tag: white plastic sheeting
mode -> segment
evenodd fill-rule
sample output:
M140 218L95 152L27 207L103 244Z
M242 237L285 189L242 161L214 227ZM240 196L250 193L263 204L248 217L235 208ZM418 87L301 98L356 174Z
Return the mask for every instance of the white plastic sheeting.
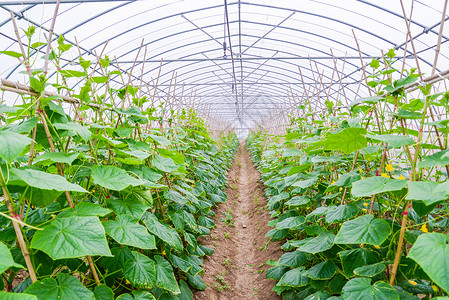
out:
M142 42L147 48L145 70L140 78L144 50L140 51L134 71L133 83L138 85L141 80L150 86L158 73L160 60L164 59L159 86L161 97L167 92L174 71L177 75L176 101L181 105L191 104L193 96L200 109L206 109L217 118L232 122L235 128L249 128L269 117L275 111L291 108L287 90L294 95L297 102L304 101L307 94L318 110L326 99L344 105L358 97L368 96L367 89L362 80L361 64L352 30L356 33L365 64L392 48L396 48L397 68L401 68L404 54L407 69L416 67L411 45L404 51L407 30L400 1L382 0L321 0L273 0L227 1L229 32L225 20L225 0L185 0L83 1L61 0L53 38L62 34L69 43L77 42L85 59L95 60L94 53L101 53L106 43L105 53L123 70L131 69ZM444 4L444 0L413 0L403 0L407 16L412 14L410 26L422 73L430 75L434 59ZM19 51L9 12L14 12L18 27L26 29L30 24L37 27L36 41L44 41L53 16L56 1L24 1L0 1L0 50ZM25 83L27 79L17 59L0 54L0 77ZM445 26L436 72L449 69L449 26ZM77 47L73 47L64 57L64 66L73 69L77 67L78 57ZM4 100L15 102L16 96L4 96ZM223 42L227 42L226 59L223 52ZM337 74L334 65L331 49L336 60ZM298 67L302 70L304 82L300 78ZM33 58L43 56L44 49ZM184 83L183 99L180 91ZM76 81L70 83L76 88Z

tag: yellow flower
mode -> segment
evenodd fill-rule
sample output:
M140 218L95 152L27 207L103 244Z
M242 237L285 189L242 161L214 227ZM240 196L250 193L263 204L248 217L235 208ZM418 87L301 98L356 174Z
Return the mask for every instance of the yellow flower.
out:
M162 252L163 257L164 256L166 255L166 251L164 249Z
M361 179L363 180L364 178L362 175Z
M363 206L367 207L369 205L366 201L364 204L363 202Z
M428 233L429 232L427 224L423 224L421 227L421 231L425 233Z
M438 292L438 290L437 286L433 285L431 286L434 292Z
M402 175L400 175L398 179L401 180L405 180L406 178Z
M418 283L412 280L407 281L412 285L416 286L417 284Z
M388 172L392 172L394 169L392 165L390 164L386 164L386 168L385 168Z
M307 210L311 208L307 207L306 207Z
M361 210L367 212L367 209L364 208Z
M129 280L126 279L126 284L131 284Z
M342 191L344 189L341 187L340 186L339 191Z
M385 173L381 173L381 176L386 178L390 178L390 176L389 176Z
M363 171L360 167L359 169L359 173L362 173Z
M380 246L374 245L373 245L376 249L380 249Z
M335 180L331 182L331 185L335 183L336 181Z

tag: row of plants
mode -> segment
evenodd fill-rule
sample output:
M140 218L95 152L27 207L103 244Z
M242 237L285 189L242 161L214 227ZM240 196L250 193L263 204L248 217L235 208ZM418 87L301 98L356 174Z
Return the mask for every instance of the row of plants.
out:
M266 186L267 206L273 219L267 224L274 228L266 235L273 240L285 240L282 248L285 252L279 260L267 262L272 266L265 275L276 282L274 290L285 299L446 299L449 292L449 210L447 203L449 194L448 171L448 107L449 93L433 93L429 84L419 84L420 94L406 92L408 86L419 79L414 70L400 72L394 68L394 53L391 49L381 61L373 60L370 64L372 72L367 81L375 95L353 101L346 111L334 110L331 102L327 102L328 110L319 115L307 110L308 104L299 107L304 117L291 117L291 125L284 136L272 136L262 129L252 132L247 139L247 146Z
M31 92L20 97L21 103L14 105L0 104L0 184L3 190L0 207L0 299L192 299L192 289L206 289L202 276L203 256L212 254L214 250L202 245L197 241L200 236L208 235L214 224L212 207L226 200L225 188L227 171L232 163L239 141L234 133L223 133L217 138L212 138L205 121L192 110L170 111L164 103L156 107L148 105L152 94L143 92L143 86L124 81L121 89L112 89L118 79L132 75L110 67L111 62L106 56L93 63L79 56L77 69L70 70L62 66L63 56L72 46L59 37L57 48L38 42L33 43L34 26L24 31L28 39L28 46L21 52L3 51L2 54L17 57L23 65L25 76L29 81ZM47 90L52 87L78 101L68 105L61 102L66 99L59 95L48 96ZM42 68L37 68L39 48L50 49ZM92 76L99 71L101 76ZM148 108L142 109L144 102Z

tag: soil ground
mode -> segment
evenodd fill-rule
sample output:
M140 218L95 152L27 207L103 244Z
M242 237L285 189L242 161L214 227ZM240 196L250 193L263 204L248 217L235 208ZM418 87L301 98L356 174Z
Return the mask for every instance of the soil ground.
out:
M252 163L247 149L241 145L235 159L234 164L228 175L227 201L217 207L215 221L217 226L208 237L201 239L203 244L216 250L212 256L205 258L204 263L205 274L203 278L208 286L205 291L199 291L194 294L194 300L205 300L228 299L232 300L257 299L281 299L276 293L272 291L275 281L265 278L266 271L269 267L265 262L270 259L278 260L282 253L280 242L269 242L265 235L271 228L266 226L270 218L265 206L267 201L263 195L265 186L258 180L260 175ZM219 219L226 219L225 213L232 215L232 220L224 222Z

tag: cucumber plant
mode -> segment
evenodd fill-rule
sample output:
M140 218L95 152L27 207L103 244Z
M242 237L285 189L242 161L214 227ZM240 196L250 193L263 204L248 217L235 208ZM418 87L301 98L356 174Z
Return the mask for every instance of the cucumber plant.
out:
M448 92L432 94L432 87L425 83L418 86L420 93L418 97L407 92L419 76L413 70L401 72L393 68L394 51L390 50L382 61L373 60L370 65L373 71L368 80L368 84L376 94L372 97L357 99L350 104L347 111L335 111L331 105L327 111L315 116L303 105L304 117L291 118L291 125L284 136L271 136L262 129L252 132L246 141L253 160L262 174L262 179L266 187L267 204L272 220L267 224L274 228L266 235L274 240L285 240L282 248L286 253L277 261L268 261L271 266L265 276L277 282L274 290L285 299L426 299L449 295L448 241L447 232L449 219L447 169L449 162L446 158L448 137L447 119L435 119L434 111L437 107L443 117L448 115Z

